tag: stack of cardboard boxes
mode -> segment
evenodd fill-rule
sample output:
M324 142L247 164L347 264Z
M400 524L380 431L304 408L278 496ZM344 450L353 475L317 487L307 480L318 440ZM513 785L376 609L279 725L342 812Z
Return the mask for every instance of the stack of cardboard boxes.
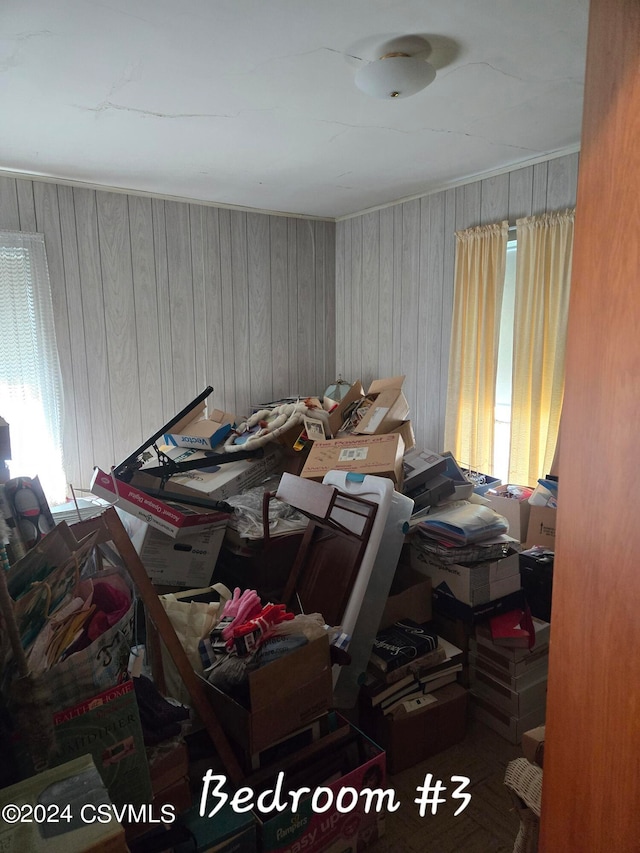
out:
M489 628L485 625L476 627L475 638L470 640L469 668L471 685L472 705L474 716L499 733L512 743L520 743L524 732L544 723L545 715L548 669L550 623L534 618L535 643L532 648L510 648L494 643Z

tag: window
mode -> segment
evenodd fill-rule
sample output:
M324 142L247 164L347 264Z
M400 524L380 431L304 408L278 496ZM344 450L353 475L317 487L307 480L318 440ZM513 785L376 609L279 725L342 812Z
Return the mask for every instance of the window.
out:
M504 483L508 483L511 417L513 336L515 301L517 239L508 239L506 255L505 275L500 322L496 387L495 416L493 457L493 469L490 473Z
M10 425L11 459L8 463L11 476L38 476L50 505L63 502L66 496L66 485L63 466L61 410L62 386L55 335L51 294L44 239L43 235L20 232L0 232L0 414Z
M549 470L554 457L564 390L564 358L571 271L574 211L566 210L516 220L517 251L515 240L510 239L507 221L456 232L455 282L444 442L465 468L500 477L503 482L530 485Z

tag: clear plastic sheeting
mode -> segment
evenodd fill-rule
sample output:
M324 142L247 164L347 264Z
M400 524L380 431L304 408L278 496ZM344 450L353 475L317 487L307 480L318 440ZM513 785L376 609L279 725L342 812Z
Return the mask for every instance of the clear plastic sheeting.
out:
M227 499L227 503L234 507L234 513L230 520L228 526L236 530L241 537L248 539L262 539L264 535L263 503L265 492L275 492L279 483L280 475L268 480L264 483L245 492ZM270 537L275 537L306 529L308 518L291 506L279 500L271 499L269 503L268 520L268 532Z

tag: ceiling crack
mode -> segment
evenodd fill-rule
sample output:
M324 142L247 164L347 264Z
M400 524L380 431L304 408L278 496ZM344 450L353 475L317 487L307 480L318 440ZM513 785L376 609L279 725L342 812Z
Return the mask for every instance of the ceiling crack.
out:
M130 112L145 117L168 119L201 118L205 119L212 118L236 118L244 111L240 111L234 114L182 113L166 113L158 111L147 110L118 104L106 100L95 107L90 107L77 104L71 105L82 111L97 113L102 113L112 110L117 111ZM256 112L265 110L253 110Z

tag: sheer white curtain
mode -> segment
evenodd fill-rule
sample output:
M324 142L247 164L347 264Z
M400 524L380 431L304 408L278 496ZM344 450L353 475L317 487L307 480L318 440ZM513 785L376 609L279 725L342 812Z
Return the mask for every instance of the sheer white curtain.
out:
M49 503L53 505L65 501L66 485L63 465L62 442L62 385L54 325L52 301L44 238L42 234L0 231L0 415L9 423L12 457L9 463L10 476L38 476Z

